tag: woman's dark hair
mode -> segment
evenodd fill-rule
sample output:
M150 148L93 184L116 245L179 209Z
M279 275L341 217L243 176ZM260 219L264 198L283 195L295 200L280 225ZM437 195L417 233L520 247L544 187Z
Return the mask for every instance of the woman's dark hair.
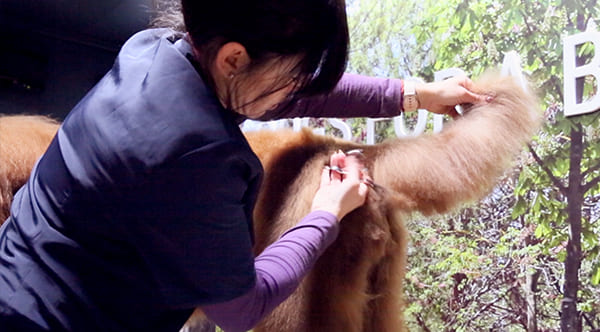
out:
M204 72L209 62L213 60L219 48L227 42L237 42L245 46L254 67L267 61L288 56L301 55L301 60L293 70L298 83L296 94L304 96L327 93L336 85L346 68L349 40L344 0L264 0L260 1L244 0L182 0L181 5L186 30L189 34L195 47L203 54L200 65Z

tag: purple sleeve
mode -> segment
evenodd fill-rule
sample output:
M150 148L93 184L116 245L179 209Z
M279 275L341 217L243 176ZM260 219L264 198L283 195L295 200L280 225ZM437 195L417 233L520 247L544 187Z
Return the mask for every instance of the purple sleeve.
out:
M331 93L324 95L302 99L276 114L269 114L261 120L268 120L280 118L305 117L338 117L342 118L357 117L393 117L400 114L402 102L402 79L378 78L346 73Z
M287 232L278 240L265 249L255 260L256 278L256 283L253 289L244 295L230 301L218 304L206 305L201 307L206 316L225 331L246 331L250 329L282 302L296 289L302 279L318 258L335 239L339 231L339 224L335 216L325 211L316 211L309 214L299 223Z

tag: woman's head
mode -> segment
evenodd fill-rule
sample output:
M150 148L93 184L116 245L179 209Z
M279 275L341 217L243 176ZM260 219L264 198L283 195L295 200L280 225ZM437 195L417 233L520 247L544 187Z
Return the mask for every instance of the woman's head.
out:
M204 77L210 80L218 95L224 105L251 117L257 117L283 100L292 90L297 96L312 95L329 92L339 80L346 66L348 43L348 34L344 0L265 0L261 1L237 0L204 1L200 0L182 0L181 4L186 29L193 43L196 57Z

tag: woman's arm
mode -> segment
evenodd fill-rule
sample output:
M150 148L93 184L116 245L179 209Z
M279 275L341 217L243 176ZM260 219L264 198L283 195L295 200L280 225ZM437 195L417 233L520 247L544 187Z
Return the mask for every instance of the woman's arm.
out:
M282 118L303 117L387 117L393 117L399 115L402 109L402 79L378 78L346 73L331 93L302 99L273 114L268 114L260 120L269 120Z
M339 231L339 221L348 213L364 203L369 189L364 182L368 176L363 170L363 164L356 157L348 157L341 151L330 156L330 167L344 170L345 176L323 168L320 186L312 202L311 212L298 224L287 232L277 241L265 249L255 260L256 282L254 288L243 296L222 304L202 306L204 313L226 331L245 331L251 328L283 301L297 288L303 277L329 245L335 240Z
M340 81L330 94L306 98L289 104L285 108L265 115L261 120L298 117L369 117L374 118L393 117L399 115L403 109L403 100L404 82L399 79L369 77L355 74L344 74ZM465 103L488 102L493 97L479 94L473 91L474 87L473 82L465 76L458 76L442 81L416 84L415 89L418 108L427 110L434 113L457 116L454 106Z
M277 241L268 247L255 259L256 281L255 287L247 293L235 299L222 303L202 306L201 308L208 318L226 331L246 331L250 329L282 302L295 290L304 276L323 252L335 239L339 231L339 224L336 217L332 213L321 211L315 211L306 216L298 225L288 231Z

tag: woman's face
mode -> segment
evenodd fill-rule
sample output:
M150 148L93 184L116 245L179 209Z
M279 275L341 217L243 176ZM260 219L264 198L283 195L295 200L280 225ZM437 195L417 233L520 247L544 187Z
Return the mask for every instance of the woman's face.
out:
M298 62L298 58L287 58L285 59L278 59L269 61L257 69L232 77L229 88L229 100L230 106L234 111L251 119L256 119L262 116L267 112L276 109L278 105L288 98L294 91L297 85L297 81L292 73L294 68Z

